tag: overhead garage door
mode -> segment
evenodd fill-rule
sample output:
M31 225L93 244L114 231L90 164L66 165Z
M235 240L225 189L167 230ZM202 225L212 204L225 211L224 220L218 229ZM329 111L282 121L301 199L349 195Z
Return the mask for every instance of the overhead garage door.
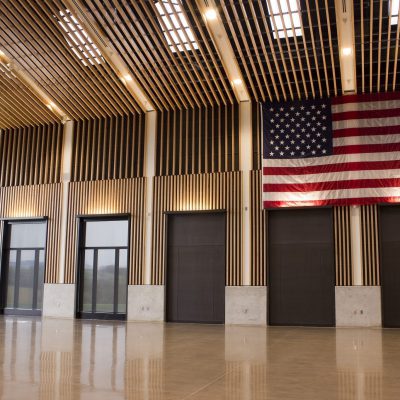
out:
M268 218L268 259L269 281L268 285L269 297L269 324L274 325L333 326L335 322L335 289L334 256L333 225L332 210L328 208L321 209L298 209L269 211Z
M387 327L400 327L400 206L382 206L380 210L381 251L382 304L383 320L383 325Z
M193 213L191 214L168 214L167 278L167 320L174 322L224 323L225 301L225 213Z

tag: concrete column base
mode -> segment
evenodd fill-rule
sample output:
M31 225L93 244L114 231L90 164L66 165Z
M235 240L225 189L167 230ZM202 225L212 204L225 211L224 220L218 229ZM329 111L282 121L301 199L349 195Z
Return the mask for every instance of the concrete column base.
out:
M267 288L264 286L229 286L225 288L225 324L230 325L238 324L241 325L266 325L267 311Z
M336 300L336 326L341 327L379 327L382 325L381 306L381 290L380 286L338 286L335 288Z
M75 284L44 284L43 305L43 311L42 313L43 317L62 318L75 318Z
M128 298L127 321L155 321L159 322L165 320L165 286L161 285L128 285Z

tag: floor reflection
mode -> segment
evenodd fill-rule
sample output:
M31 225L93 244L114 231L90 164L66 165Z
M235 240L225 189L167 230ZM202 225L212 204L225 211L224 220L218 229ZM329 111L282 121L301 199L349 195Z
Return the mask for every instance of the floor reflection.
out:
M400 391L400 330L352 329L275 328L171 324L156 324L60 320L13 317L0 318L0 399L86 400L93 399L195 399L253 399L336 399L340 400L361 399L397 399Z

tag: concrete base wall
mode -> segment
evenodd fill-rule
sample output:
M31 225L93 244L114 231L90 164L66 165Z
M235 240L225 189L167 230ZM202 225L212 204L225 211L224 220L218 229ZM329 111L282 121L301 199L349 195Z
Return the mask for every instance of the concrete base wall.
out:
M381 288L378 286L338 286L335 288L336 296L336 326L341 327L378 327L382 325L381 306Z
M42 313L43 317L64 318L74 318L75 314L75 284L44 284L43 305L43 311Z
M247 325L265 325L267 316L267 288L264 286L231 286L225 288L225 323L228 325L240 324Z
M165 286L161 285L130 285L128 288L128 300L127 321L156 321L160 322L165 320Z

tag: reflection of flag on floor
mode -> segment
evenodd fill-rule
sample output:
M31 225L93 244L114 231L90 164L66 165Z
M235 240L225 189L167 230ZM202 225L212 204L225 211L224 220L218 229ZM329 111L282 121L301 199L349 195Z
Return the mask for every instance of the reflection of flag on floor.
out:
M265 208L300 206L347 205L368 204L384 202L400 202L400 92L379 94L346 96L330 99L264 103L263 108L263 203Z

